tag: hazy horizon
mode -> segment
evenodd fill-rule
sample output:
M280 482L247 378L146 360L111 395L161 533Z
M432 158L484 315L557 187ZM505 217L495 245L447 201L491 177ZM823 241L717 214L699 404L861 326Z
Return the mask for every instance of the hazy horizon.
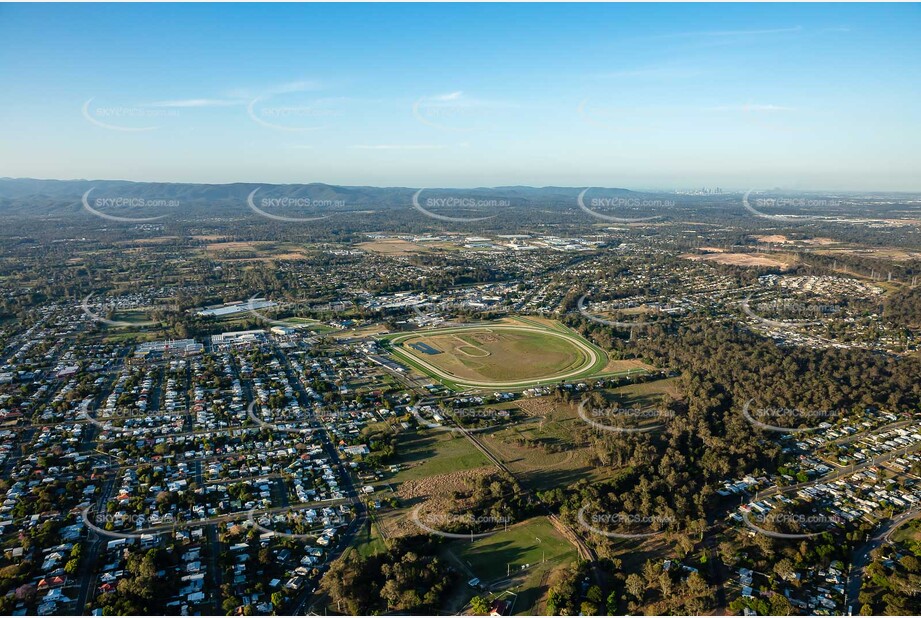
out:
M334 183L321 180L310 180L286 182L273 182L254 180L242 180L221 182L162 180L137 180L126 178L60 178L18 177L0 176L0 181L73 182L121 182L143 184L173 184L225 186L240 184L247 185L324 185L336 187L367 187L379 189L400 189L413 190L422 188L431 189L446 189L469 190L486 189L523 188L539 190L552 188L578 190L586 188L603 189L624 189L636 192L673 192L692 191L702 189L719 190L723 193L743 193L750 190L757 192L783 191L824 194L837 192L851 194L915 194L921 190L881 190L872 188L842 189L832 189L820 187L787 187L783 186L765 187L697 186L693 185L652 187L648 186L606 185L565 185L555 184L533 185L520 184L470 185L434 185L426 187L391 184L348 183Z
M123 179L141 182L249 182L421 187L528 186L604 186L656 190L708 187L840 191L921 191L921 155L914 146L921 135L921 55L915 40L921 21L918 5L379 5L8 5L0 7L0 71L5 83L0 164L6 177Z

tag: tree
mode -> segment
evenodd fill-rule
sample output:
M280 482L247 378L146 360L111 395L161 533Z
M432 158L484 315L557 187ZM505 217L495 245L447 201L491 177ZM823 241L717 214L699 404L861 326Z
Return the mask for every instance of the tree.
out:
M908 555L903 557L900 561L901 565L908 571L911 573L918 573L921 568L921 562L914 556Z
M792 561L787 558L784 558L775 563L773 571L783 579L790 579L793 575L795 571Z
M646 589L646 585L642 577L635 573L631 573L626 580L626 588L628 592L639 601L642 602Z
M222 604L222 608L226 615L231 615L242 603L241 599L235 596L232 596L225 599Z
M471 607L471 611L476 615L485 615L489 613L490 608L487 602L481 596L477 595L472 598L470 602Z
M779 594L773 594L770 600L771 614L779 616L786 616L791 615L794 613L792 604L789 601L786 596Z
M617 592L616 590L611 592L608 596L606 600L606 608L609 615L617 615L619 612L619 606L620 606Z

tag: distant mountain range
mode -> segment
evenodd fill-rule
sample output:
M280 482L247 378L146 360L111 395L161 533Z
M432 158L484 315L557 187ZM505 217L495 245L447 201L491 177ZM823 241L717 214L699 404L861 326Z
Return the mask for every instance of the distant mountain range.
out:
M220 206L220 214L234 214L248 210L247 197L257 189L256 199L283 198L317 202L317 208L354 209L401 207L409 207L418 188L396 187L342 186L320 183L298 184L243 183L217 184L138 182L111 180L55 180L20 178L0 178L0 214L19 214L35 216L66 214L83 207L81 201L86 192L92 190L90 200L106 198L124 198L149 201L162 200L177 202L183 211L207 206L212 213ZM540 205L546 207L556 204L572 207L578 194L585 188L552 187L504 186L506 187L462 189L438 188L426 189L420 200L430 197L457 197L484 200L507 200L514 206ZM642 195L626 189L593 189L592 194L603 194L607 197L624 197ZM130 204L114 207L124 214L132 214L134 206Z

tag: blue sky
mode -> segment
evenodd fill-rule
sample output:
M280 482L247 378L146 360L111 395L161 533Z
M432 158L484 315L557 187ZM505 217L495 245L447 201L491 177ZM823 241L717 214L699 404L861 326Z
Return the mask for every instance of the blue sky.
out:
M416 187L510 185L622 186L636 189L697 187L883 190L921 190L921 5L820 4L674 5L441 4L235 5L0 5L0 176L211 182L318 182Z

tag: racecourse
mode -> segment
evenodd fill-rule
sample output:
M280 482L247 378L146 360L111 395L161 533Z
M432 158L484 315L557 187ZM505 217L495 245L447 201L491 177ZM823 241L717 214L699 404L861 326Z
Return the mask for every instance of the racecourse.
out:
M405 363L457 390L469 388L485 389L490 388L519 389L559 382L564 380L590 377L600 372L609 360L604 352L571 331L540 326L504 324L476 324L474 325L443 328L392 335L383 338L391 344L390 351L396 359ZM461 335L477 333L503 333L507 332L557 338L564 341L578 351L581 357L575 367L567 367L559 371L541 372L523 379L508 380L496 379L476 379L459 375L439 366L423 353L417 353L402 344L406 340L445 335ZM529 367L529 359L525 357L520 359L521 367Z

